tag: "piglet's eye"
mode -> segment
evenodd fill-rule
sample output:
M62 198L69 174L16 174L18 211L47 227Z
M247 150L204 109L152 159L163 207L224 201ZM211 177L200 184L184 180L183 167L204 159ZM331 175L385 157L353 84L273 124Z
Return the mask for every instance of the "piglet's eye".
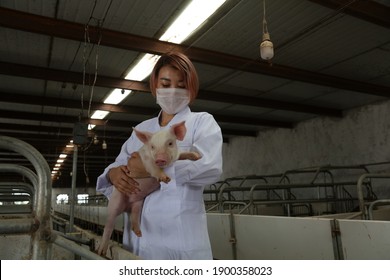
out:
M169 142L168 145L171 146L173 145L173 142Z

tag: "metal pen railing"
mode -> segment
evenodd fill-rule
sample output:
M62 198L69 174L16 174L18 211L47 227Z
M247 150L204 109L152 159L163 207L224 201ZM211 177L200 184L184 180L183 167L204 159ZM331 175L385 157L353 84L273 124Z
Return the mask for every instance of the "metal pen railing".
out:
M36 149L26 142L10 137L4 136L0 136L0 149L5 149L13 151L25 157L30 161L37 173L26 167L13 164L0 164L0 172L13 172L21 174L32 182L33 188L27 184L19 182L1 182L1 191L6 194L7 192L3 191L7 186L11 188L16 185L16 190L26 190L26 196L33 195L33 212L27 215L14 217L12 216L5 219L0 219L0 234L31 234L31 249L30 251L31 259L51 259L51 250L52 244L62 247L71 252L86 259L99 260L106 259L91 251L87 248L80 246L75 242L58 232L52 230L51 211L51 191L52 191L50 170L46 161L40 153Z
M2 226L0 228L3 232L7 228L22 230L26 233L32 232L32 239L31 259L47 259L49 258L51 243L47 242L47 240L51 232L50 214L51 184L51 180L50 169L47 162L39 152L31 145L21 140L5 136L0 136L0 148L13 151L26 157L31 163L36 171L36 175L32 172L26 171L26 168L7 165L2 165L2 169L6 168L11 169L17 172L21 172L27 176L32 182L35 188L35 192L33 209L35 214L34 218L28 219L22 219L17 222L15 221L1 221ZM32 229L36 229L36 231L32 231Z
M361 175L358 180L357 187L357 192L359 203L359 209L361 213L362 217L362 218L366 219L370 218L368 216L365 199L364 196L363 187L366 182L367 184L367 180L372 179L390 179L390 173L368 173ZM374 197L373 198L373 200L377 200ZM372 190L368 190L369 193Z

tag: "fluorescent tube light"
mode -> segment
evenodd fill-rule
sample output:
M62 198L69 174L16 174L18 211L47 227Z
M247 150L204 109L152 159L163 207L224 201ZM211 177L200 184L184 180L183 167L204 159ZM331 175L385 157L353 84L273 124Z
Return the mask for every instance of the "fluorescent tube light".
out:
M159 39L160 40L178 44L182 42L187 38L221 6L227 0L193 0L183 11ZM131 68L125 78L131 80L141 81L148 77L160 56L151 54L145 54L134 67ZM107 104L118 104L124 100L131 92L132 90L114 89L103 102ZM102 111L95 111L91 118L96 119L103 119L107 116L108 112ZM94 129L92 125L89 129Z
M109 111L97 110L96 110L91 117L91 119L104 119L109 113Z
M209 17L227 0L202 0L204 1L195 0L190 3L171 25L163 35L158 39L160 40L178 44L184 41L188 37ZM129 72L126 76L125 79L141 81L145 79L149 75L160 56L151 54L145 54L142 58Z
M141 81L145 79L151 72L153 68L160 56L151 54L145 54L142 58L130 71L126 76L125 79Z
M116 89L114 89L107 97L104 101L105 104L118 104L124 100L131 92L130 90Z
M203 0L205 1L194 0L184 10L172 24L168 29L160 38L160 40L175 43L180 43L184 41L192 33L208 18L227 0Z

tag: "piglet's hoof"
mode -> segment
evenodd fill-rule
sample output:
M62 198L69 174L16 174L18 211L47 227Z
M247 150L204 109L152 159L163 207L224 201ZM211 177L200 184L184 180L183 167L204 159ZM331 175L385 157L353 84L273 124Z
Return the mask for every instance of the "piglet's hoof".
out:
M140 229L138 228L134 228L132 229L134 233L135 233L137 237L142 237L142 233Z
M194 152L190 152L192 153L189 153L189 158L190 160L195 161L201 158L201 157L198 153Z
M171 181L170 177L166 176L161 176L160 179L161 182L168 183Z
M199 153L195 152L182 152L179 156L179 160L190 160L195 161L200 159L201 157Z

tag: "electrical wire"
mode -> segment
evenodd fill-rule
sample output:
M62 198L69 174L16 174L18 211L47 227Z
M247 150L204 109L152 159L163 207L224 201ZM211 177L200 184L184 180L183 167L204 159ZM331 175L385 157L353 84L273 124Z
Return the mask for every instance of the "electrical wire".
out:
M83 62L83 77L82 81L81 104L81 116L85 115L84 114L84 97L86 82L86 71L92 53L96 45L95 53L94 70L94 75L92 83L90 86L90 93L87 114L88 119L91 115L91 106L93 98L94 92L94 88L97 80L98 72L99 53L99 49L102 37L102 28L112 4L112 0L111 0L106 8L102 19L94 18L94 13L98 2L99 1L95 0L94 5L91 11L89 19L85 25L84 34ZM92 20L97 20L96 29L98 36L98 40L96 44L92 44L91 49L90 47L88 58L87 57L87 50L91 43L89 32L90 24ZM79 50L81 45L79 47L76 53L76 55ZM75 59L71 62L73 63Z

